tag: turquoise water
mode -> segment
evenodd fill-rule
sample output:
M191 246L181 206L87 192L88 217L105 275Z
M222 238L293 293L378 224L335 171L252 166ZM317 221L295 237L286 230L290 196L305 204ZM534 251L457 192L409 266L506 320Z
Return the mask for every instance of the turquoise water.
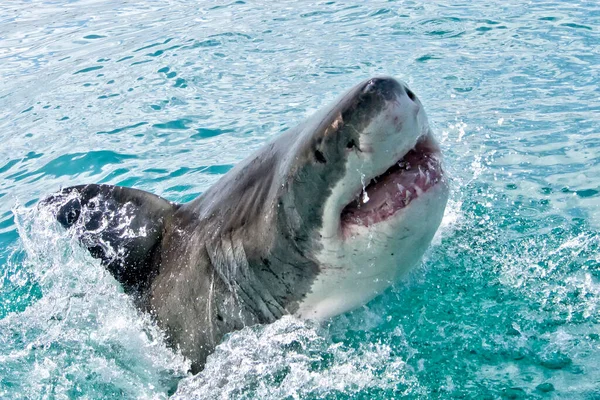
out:
M600 398L600 66L600 6L593 1L472 1L268 2L44 0L36 2L13 0L0 6L0 398L305 398L309 399L470 398ZM113 279L84 251L34 206L38 199L60 187L80 183L106 183L137 187L180 202L195 198L240 160L362 79L375 74L390 74L406 81L422 100L443 148L452 186L451 199L441 228L422 265L412 275L364 307L320 326L287 318L268 326L252 327L228 336L198 376L186 376L187 362L165 346L163 336L147 316L138 312Z

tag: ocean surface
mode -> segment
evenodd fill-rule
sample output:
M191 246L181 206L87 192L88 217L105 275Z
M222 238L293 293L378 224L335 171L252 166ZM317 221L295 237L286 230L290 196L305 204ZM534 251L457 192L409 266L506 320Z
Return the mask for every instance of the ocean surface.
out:
M0 399L124 398L129 399L442 399L457 398L600 399L600 4L595 1L280 1L214 1L13 0L0 2ZM443 148L452 191L442 226L421 265L410 276L365 306L320 325L285 318L271 325L251 327L227 336L198 376L187 375L188 362L165 346L165 338L149 317L137 311L114 279L36 205L38 200L62 187L84 183L105 183L140 188L182 203L203 193L236 163L361 80L376 74L389 74L406 81L422 101Z

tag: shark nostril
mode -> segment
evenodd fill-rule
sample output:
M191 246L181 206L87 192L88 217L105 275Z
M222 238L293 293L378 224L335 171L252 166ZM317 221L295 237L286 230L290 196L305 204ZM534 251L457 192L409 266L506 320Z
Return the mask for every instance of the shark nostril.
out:
M406 88L406 92L408 96L411 100L411 101L415 102L416 101L416 97L415 95L410 89Z

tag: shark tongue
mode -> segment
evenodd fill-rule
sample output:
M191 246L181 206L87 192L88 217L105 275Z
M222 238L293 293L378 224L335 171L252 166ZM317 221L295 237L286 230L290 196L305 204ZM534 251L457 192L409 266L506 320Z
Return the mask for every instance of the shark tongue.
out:
M420 142L401 159L381 175L372 179L355 200L350 203L342 210L341 217L342 224L369 226L389 218L399 210L408 206L410 202L417 198L441 180L442 174L441 163L436 150L429 145L428 140L420 141Z

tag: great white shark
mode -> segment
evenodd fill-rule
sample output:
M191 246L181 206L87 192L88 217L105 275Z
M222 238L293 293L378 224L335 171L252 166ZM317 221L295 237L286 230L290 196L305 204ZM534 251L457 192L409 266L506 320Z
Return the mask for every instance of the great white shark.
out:
M323 320L365 304L403 276L420 260L441 222L449 192L442 166L442 157L420 100L406 85L390 77L381 76L365 80L296 127L276 137L227 173L205 193L187 204L176 204L153 194L132 188L92 184L69 187L44 199L40 204L51 209L59 222L73 233L94 257L98 258L141 308L151 313L166 333L169 342L191 361L193 373L201 370L208 356L226 333L254 324L269 323L287 314L306 319Z

